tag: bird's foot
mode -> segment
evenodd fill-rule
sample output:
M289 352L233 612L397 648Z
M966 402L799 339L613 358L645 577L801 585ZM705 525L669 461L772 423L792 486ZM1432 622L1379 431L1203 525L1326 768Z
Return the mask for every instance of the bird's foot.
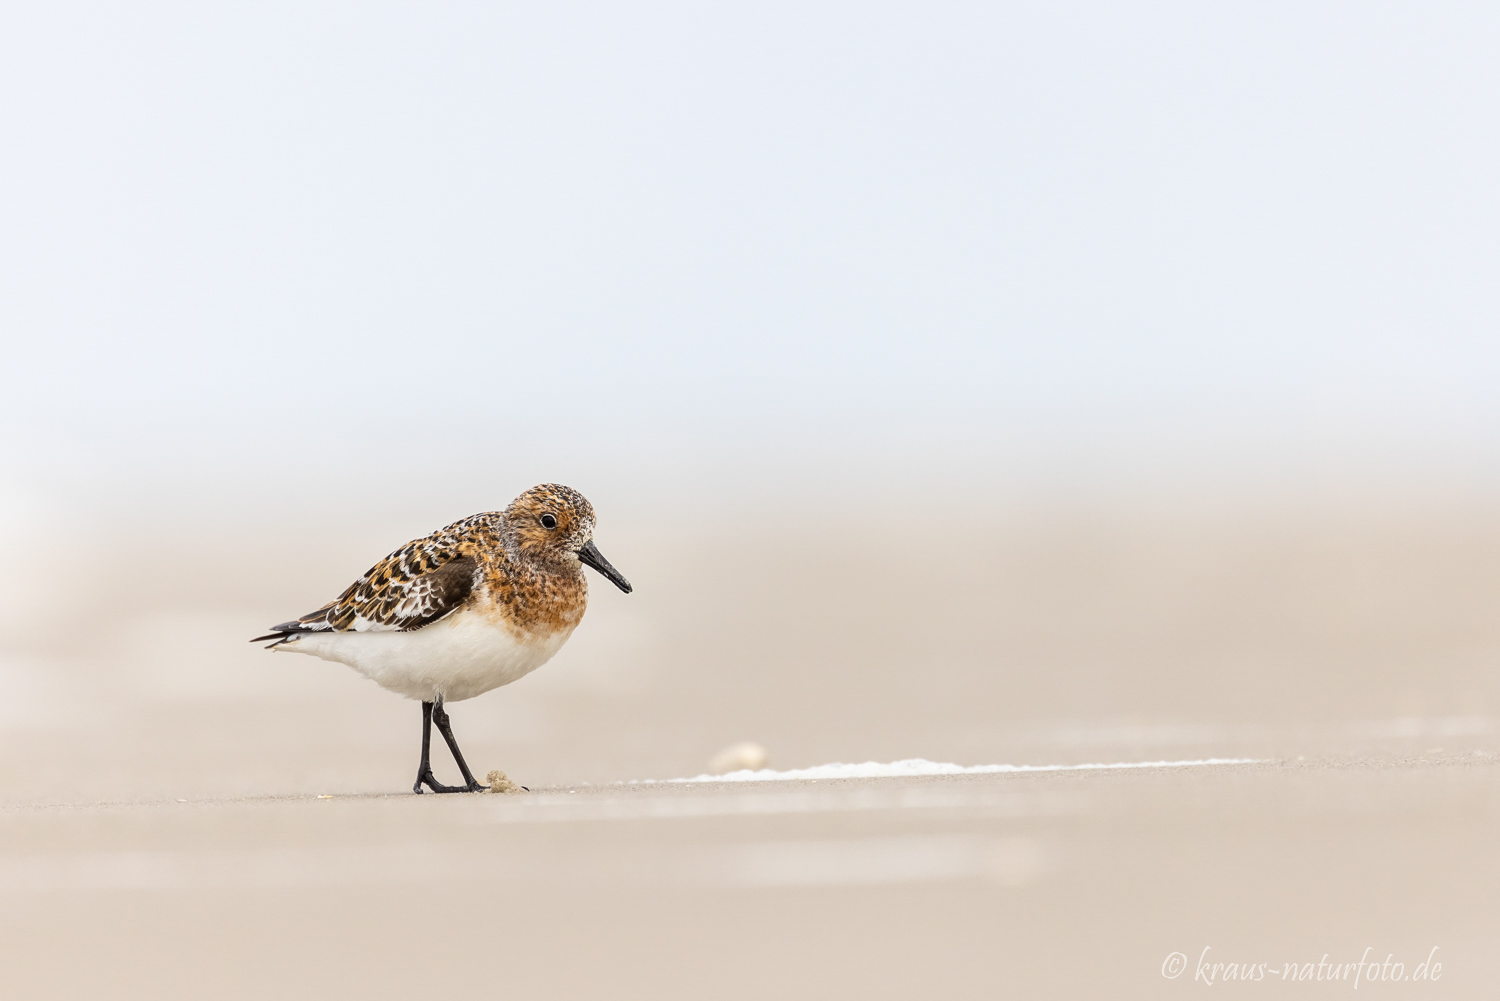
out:
M450 793L473 792L485 788L476 782L472 782L464 786L448 786L437 781L430 768L420 770L412 791L417 794L424 794L424 784L435 793Z

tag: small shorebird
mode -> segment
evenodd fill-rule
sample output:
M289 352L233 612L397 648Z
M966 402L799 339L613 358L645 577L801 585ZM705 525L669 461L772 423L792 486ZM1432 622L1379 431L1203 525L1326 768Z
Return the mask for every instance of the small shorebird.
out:
M472 775L453 736L444 703L472 698L517 680L546 663L565 643L585 613L588 589L582 566L591 566L627 594L633 587L593 545L595 518L591 504L575 490L558 484L541 484L523 493L503 511L476 514L410 543L380 561L330 603L250 642L272 641L267 649L303 653L347 664L386 689L422 703L422 749L414 792L473 792L484 788ZM435 722L467 784L451 787L437 783L429 763L430 733Z

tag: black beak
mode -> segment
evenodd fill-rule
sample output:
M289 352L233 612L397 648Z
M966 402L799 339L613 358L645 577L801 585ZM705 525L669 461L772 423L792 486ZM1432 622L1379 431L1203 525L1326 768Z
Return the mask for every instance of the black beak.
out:
M578 557L581 562L599 572L625 593L632 593L632 585L609 562L599 551L591 540L579 550Z

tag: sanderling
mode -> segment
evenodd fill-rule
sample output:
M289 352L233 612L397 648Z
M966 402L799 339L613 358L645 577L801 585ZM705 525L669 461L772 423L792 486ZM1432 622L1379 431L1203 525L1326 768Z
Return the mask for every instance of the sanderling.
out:
M410 543L378 562L335 600L313 612L277 626L252 642L272 640L268 649L303 653L347 664L386 689L422 703L422 750L414 792L422 793L424 784L437 793L476 791L485 788L472 776L452 733L444 703L472 698L517 680L546 663L565 643L585 613L588 589L582 565L591 566L627 594L632 586L602 555L592 541L596 521L591 504L573 488L544 483L521 494L504 511L476 514ZM439 784L431 771L429 756L431 725L436 723L467 784L457 788Z

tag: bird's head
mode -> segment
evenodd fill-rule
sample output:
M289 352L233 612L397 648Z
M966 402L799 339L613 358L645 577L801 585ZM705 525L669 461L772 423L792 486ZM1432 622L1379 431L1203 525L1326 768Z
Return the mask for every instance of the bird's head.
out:
M580 563L594 568L627 594L633 587L601 554L593 542L595 518L592 506L582 494L567 486L549 483L536 486L522 493L504 511L506 523L523 558L537 563L552 564Z

